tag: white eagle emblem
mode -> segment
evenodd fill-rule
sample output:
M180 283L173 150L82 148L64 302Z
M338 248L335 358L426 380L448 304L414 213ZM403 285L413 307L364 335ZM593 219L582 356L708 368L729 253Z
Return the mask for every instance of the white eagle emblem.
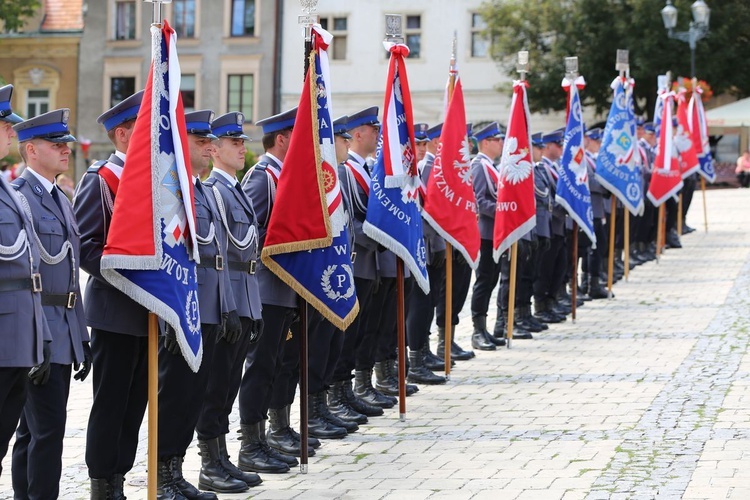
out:
M470 146L468 137L464 136L464 139L458 152L460 157L459 159L454 160L454 168L457 172L458 176L464 184L471 185L470 158Z
M581 185L587 182L588 176L587 168L584 162L585 153L583 149L577 146L571 147L571 160L569 164L569 168L574 175L577 185Z
M506 139L505 146L507 153L502 156L500 167L503 179L513 185L517 185L527 179L531 173L533 166L530 162L525 159L528 155L528 149L518 150L518 142L516 137L511 136Z
M692 141L681 125L679 125L676 133L673 140L675 146L678 152L682 153L690 149L692 145Z

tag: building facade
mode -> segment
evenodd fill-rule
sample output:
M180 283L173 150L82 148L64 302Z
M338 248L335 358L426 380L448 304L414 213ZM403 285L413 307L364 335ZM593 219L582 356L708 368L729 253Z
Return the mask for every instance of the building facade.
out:
M253 138L261 135L251 123L272 114L276 97L277 64L280 41L277 24L279 4L273 0L174 0L163 6L163 15L177 32L177 47L182 74L181 92L186 110L211 109L218 115L231 111L243 111L248 123L246 132ZM88 157L77 162L77 179L81 176L89 161L108 157L113 148L102 127L96 123L97 117L116 103L144 87L151 59L150 25L152 14L151 4L138 0L99 0L88 2L81 45L78 130L83 139L92 141Z

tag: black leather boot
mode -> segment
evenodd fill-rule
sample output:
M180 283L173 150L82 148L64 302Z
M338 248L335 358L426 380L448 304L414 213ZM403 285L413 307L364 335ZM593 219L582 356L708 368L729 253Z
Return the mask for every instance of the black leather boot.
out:
M365 401L366 403L377 406L381 408L391 408L395 405L394 401L374 389L372 385L372 370L355 370L355 383L354 392L357 397Z
M288 430L289 424L286 407L279 409L269 409L268 414L269 418L268 423L268 430L266 434L266 441L270 447L280 452L296 457L300 456L301 451L299 447L299 443L294 439Z
M200 489L222 493L237 493L246 491L250 488L246 482L234 477L224 468L222 464L220 448L218 438L208 440L198 440L198 444L201 458L201 469L199 473L199 480L198 484Z
M341 426L335 425L325 418L328 409L325 402L325 393L322 392L308 395L308 430L309 434L317 438L324 439L342 439L348 434L347 429Z
M605 299L609 297L608 291L601 283L598 276L591 278L589 286L589 295L594 299Z
M218 500L218 498L215 494L202 492L184 478L182 471L183 456L174 456L165 461L165 462L172 477L173 484L182 495L189 500Z
M532 333L527 329L523 326L523 322L521 321L522 313L520 308L514 309L514 314L513 339L533 339ZM506 311L504 314L508 314Z
M298 460L293 456L279 451L270 447L266 439L265 419L260 423L259 434L259 438L261 442L261 445L269 456L285 463L289 466L295 466L299 464Z
M321 442L316 438L308 435L308 456L314 456L314 450L321 446ZM301 435L290 425L288 429L292 437L296 442L301 443ZM287 421L291 422L291 404L285 407L287 417Z
M219 446L219 454L222 466L231 476L244 482L250 487L256 486L262 483L262 479L257 474L249 472L244 472L242 471L230 461L230 457L226 442L226 434L222 434L217 438Z
M387 376L397 387L399 382L398 378L398 374L397 359L392 359L387 361ZM406 383L405 385L406 395L407 397L419 392L419 388L417 385ZM409 361L407 357L406 364L406 368L407 374L409 369Z
M425 343L421 349L423 355L423 359L425 367L431 371L445 371L445 360L438 357L430 351L429 344ZM451 358L451 367L455 366L455 360Z
M239 453L238 466L242 471L261 473L284 473L289 472L290 468L286 463L274 458L267 454L264 442L260 440L259 430L261 426L261 421L253 424L241 424L242 442L241 448Z
M358 424L364 424L368 422L367 416L358 412L345 400L343 384L341 381L333 384L327 391L327 397L328 407L331 413L341 419L341 420L354 422Z
M454 359L458 361L462 361L471 359L475 357L475 352L463 350L455 341L455 339L451 339L451 359ZM444 358L445 339L445 329L442 327L438 327L438 337L437 356L443 358ZM455 332L454 328L451 332Z
M112 497L112 483L104 479L100 479L90 478L90 500L110 500Z
M374 363L374 372L376 381L375 384L375 389L384 394L390 396L399 396L398 382L389 377L388 360L378 361Z
M157 500L187 500L187 497L184 496L177 487L174 481L171 468L169 461L160 461L157 462Z
M370 404L356 396L352 388L352 382L347 380L340 382L343 392L343 397L347 404L351 406L356 411L368 417L382 416L384 412L382 408L378 406Z
M489 340L485 334L486 328L486 316L473 316L472 320L474 328L471 339L471 345L473 349L484 351L492 351L496 350L495 344Z
M409 352L410 365L408 375L407 374L408 380L417 383L431 385L437 385L446 383L446 378L435 374L424 366L423 351L421 350L414 350Z
M501 311L501 313L497 315L495 324L493 330L492 336L496 339L502 342L498 345L504 346L507 342L507 332L505 324L505 320Z

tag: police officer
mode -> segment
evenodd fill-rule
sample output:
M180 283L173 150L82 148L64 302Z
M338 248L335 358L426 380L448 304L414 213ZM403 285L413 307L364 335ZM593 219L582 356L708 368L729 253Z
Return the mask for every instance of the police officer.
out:
M472 320L474 328L472 336L472 348L487 351L495 350L497 345L505 345L503 338L496 338L490 335L486 328L487 313L492 292L498 281L500 273L500 265L493 260L493 235L497 196L498 174L494 161L501 156L504 137L495 121L474 132L479 152L471 162L471 173L479 217L480 241L480 258L476 273L476 279L473 290L471 305Z
M204 194L215 201L220 217L216 224L221 224L225 237L221 242L222 249L226 249L227 259L225 265L231 279L231 287L241 324L241 334L238 338L223 336L216 344L211 362L211 373L197 428L198 441L202 458L199 486L203 489L226 493L245 489L232 478L243 482L250 487L262 483L257 474L241 471L230 461L225 437L229 430L229 416L240 385L243 365L249 344L256 341L262 333L263 327L260 296L256 271L258 255L258 232L256 219L252 204L243 191L236 174L244 168L247 136L243 132L244 116L241 112L230 112L215 119L211 124L212 133L217 139L211 152L213 171L203 185Z
M655 242L657 211L648 197L644 195L644 211L642 216L633 217L633 232L635 244L633 255L643 262L655 260ZM637 145L639 162L643 180L642 192L647 194L651 179L656 146L655 126L652 122L644 123L643 133L639 135Z
M583 290L593 299L602 299L608 297L608 292L601 284L600 278L603 249L607 248L607 236L602 221L605 217L605 202L604 197L607 191L598 181L595 176L596 166L596 160L601 144L602 132L601 128L594 128L586 131L584 138L585 156L591 195L591 202L594 220L593 219L594 230L597 242L597 248L588 247L587 263L583 277Z
M433 373L427 365L427 352L429 352L429 340L430 328L434 315L439 289L437 285L445 277L445 240L431 227L427 221L423 220L423 234L426 248L427 262L427 269L431 285L429 294L425 294L419 287L414 287L410 295L410 300L406 316L406 330L409 348L409 370L406 378L411 382L433 385L446 383L446 378ZM427 144L429 140L427 133L429 126L425 123L419 123L414 125L417 161L417 165L420 175L423 189L425 190L434 162L435 155L431 154L427 155Z
M350 115L347 121L347 133L351 136L347 158L338 168L342 189L350 203L349 213L353 223L354 245L353 273L360 312L345 332L341 355L334 370L332 390L329 394L329 405L336 407L338 398L358 412L368 417L383 415L383 408L392 408L394 403L372 387L372 373L364 371L368 363L364 358L371 355L375 339L366 332L366 318L371 314L379 312L371 309L371 300L377 277L376 260L377 243L364 233L362 228L366 217L370 185L370 167L366 159L375 155L379 133L378 106L367 108ZM356 377L356 393L352 388L352 380Z
M242 442L238 465L243 471L278 473L288 472L290 464L296 463L296 458L274 451L266 441L265 422L269 408L285 412L289 415L293 398L288 396L288 387L296 387L294 346L297 341L294 335L287 341L290 328L294 320L298 318L297 308L298 300L297 294L258 260L256 272L259 284L264 332L257 342L249 346L239 396ZM275 197L275 191L290 141L297 110L293 108L282 113L256 122L263 130L262 144L265 151L251 171L242 180L243 191L251 201L256 214L259 230L259 252L262 248ZM292 345L290 359L284 359L286 344Z
M127 149L143 94L142 90L127 98L100 116L97 121L104 126L116 150L107 160L94 163L86 172L77 189L73 205L81 236L81 266L90 276L86 286L86 300L84 304L87 325L91 328L91 347L93 358L93 401L87 430L86 459L91 480L91 499L126 498L123 491L124 475L133 467L138 441L138 435L147 403L147 361L148 311L107 282L101 275L100 262L112 216L114 202L125 162Z
M202 184L198 176L207 169L211 158L212 140L216 138L211 132L212 110L201 110L185 114L185 118L191 170L193 176L196 231L200 260L197 266L198 295L204 360L197 373L188 366L180 350L175 331L166 323L159 347L159 412L157 497L167 499L209 500L218 498L212 493L202 493L183 477L182 464L199 418L212 367L213 352L219 338L234 344L243 335L226 265L227 260L224 229L212 195ZM224 479L212 478L199 485L207 489L239 492L247 490L247 483L226 473Z
M34 223L30 236L37 241L41 254L42 302L52 338L49 377L45 384L30 386L26 403L17 432L13 453L13 487L16 498L56 498L59 494L59 484L62 468L62 456L72 364L81 369L74 378L84 381L91 368L92 359L79 285L80 242L78 229L70 202L55 184L56 176L68 170L71 150L67 143L76 141L67 128L69 109L60 109L37 116L14 126L19 142L19 152L27 167L13 185L21 197L23 206Z
M0 475L2 471L2 461L22 413L30 380L35 385L45 384L50 375L51 336L41 302L42 284L39 269L41 259L37 241L32 237L33 225L26 213L17 194L5 180L0 178L0 246L0 298L0 328L3 332L3 340L0 344ZM11 125L21 123L22 119L12 111L10 102L13 90L13 85L0 86L0 157L8 156L11 140L17 135Z

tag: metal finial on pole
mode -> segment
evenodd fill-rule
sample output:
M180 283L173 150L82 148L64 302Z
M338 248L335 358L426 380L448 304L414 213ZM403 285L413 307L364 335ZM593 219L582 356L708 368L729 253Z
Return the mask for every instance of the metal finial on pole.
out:
M629 211L624 208L623 213L624 247L623 251L624 265L624 275L626 282L629 278L629 268L630 258L629 259L630 244ZM619 72L620 78L624 79L629 77L630 66L629 63L629 50L618 49L617 52L615 69Z
M529 70L529 52L525 50L517 52L517 58L516 71L519 73L521 82L526 80L526 75Z
M566 78L573 80L579 76L578 61L577 55L572 57L565 57L565 74Z
M144 0L144 2L153 3L152 9L153 7L152 14L152 25L162 26L161 25L162 18L161 7L162 4L171 3L173 0Z
M318 0L300 0L300 3L303 13L302 15L298 16L298 24L304 27L304 52L303 75L303 81L307 74L309 65L309 56L312 51L312 26L318 22L317 16L312 14L317 8Z
M444 326L444 341L446 346L452 345L453 334L452 315L453 317L452 304L453 282L453 247L451 243L446 240L445 267L445 316L446 320ZM454 31L451 50L451 56L449 66L449 75L446 106L446 114L452 98L455 86L457 75L456 59L457 45L457 31ZM444 350L444 368L446 381L449 381L451 376L452 355L450 347Z

